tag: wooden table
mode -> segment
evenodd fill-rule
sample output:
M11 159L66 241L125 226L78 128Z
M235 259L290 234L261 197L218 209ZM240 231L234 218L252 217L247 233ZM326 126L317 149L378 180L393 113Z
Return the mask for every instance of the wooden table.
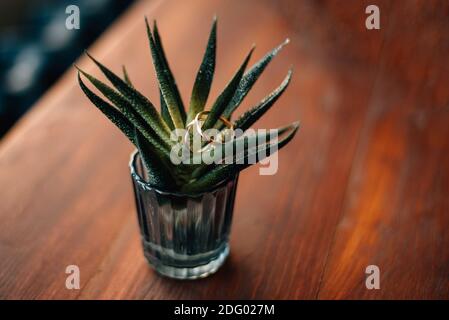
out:
M241 111L252 105L280 83L291 64L295 69L293 83L275 107L258 123L259 127L275 127L300 119L303 126L297 137L280 153L278 174L260 177L256 166L241 174L231 238L231 257L217 274L203 280L183 282L158 277L148 266L142 253L127 163L132 146L84 97L76 82L76 73L71 67L0 143L0 298L15 299L179 299L251 298L268 299L343 299L449 298L449 25L447 1L209 1L139 1L103 35L89 51L118 73L123 63L127 66L134 83L155 102L159 98L145 34L143 16L158 20L168 56L185 100L189 95L204 48L213 14L219 17L218 64L212 94L214 98L231 76L254 41L258 45L253 62L289 36L292 42L269 67L245 101ZM376 3L381 11L381 30L365 29L365 6ZM66 265L79 265L81 273L81 290L69 290L65 288ZM369 264L380 267L380 290L367 290L365 269ZM83 56L78 63L98 76L99 72Z

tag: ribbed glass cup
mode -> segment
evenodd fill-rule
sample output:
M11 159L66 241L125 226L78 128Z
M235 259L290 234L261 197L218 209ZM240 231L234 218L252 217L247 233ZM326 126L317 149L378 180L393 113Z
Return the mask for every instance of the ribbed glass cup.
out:
M172 278L183 279L193 279L205 277L214 272L222 265L229 253L229 245L228 241L232 219L238 176L233 177L229 180L223 182L207 192L193 196L176 193L168 193L157 190L146 182L147 176L137 151L131 156L130 167L136 202L138 219L145 256L152 267L161 274Z

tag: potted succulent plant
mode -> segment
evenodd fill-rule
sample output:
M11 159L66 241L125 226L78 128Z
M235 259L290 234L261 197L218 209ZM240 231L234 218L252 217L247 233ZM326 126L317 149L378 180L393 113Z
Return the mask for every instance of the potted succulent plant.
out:
M152 103L136 89L123 68L123 79L88 54L111 83L111 87L78 68L78 78L81 88L90 101L114 123L137 148L131 158L130 167L144 252L148 261L159 273L173 278L188 279L203 277L214 272L221 266L229 252L228 241L239 172L252 164L269 156L287 144L294 136L298 128L298 123L268 132L246 134L251 125L259 119L275 102L288 86L292 73L290 69L282 84L260 102L233 122L229 120L248 92L269 63L288 40L267 54L246 72L246 68L254 48L249 53L223 91L212 104L209 111L204 112L214 74L216 51L216 19L214 19L204 56L197 73L187 113L166 59L156 23L152 31L145 18L151 53L160 89L160 114ZM81 76L85 76L107 100L99 96L86 86ZM202 157L206 153L213 162L201 162ZM200 144L194 144L194 137L200 137Z

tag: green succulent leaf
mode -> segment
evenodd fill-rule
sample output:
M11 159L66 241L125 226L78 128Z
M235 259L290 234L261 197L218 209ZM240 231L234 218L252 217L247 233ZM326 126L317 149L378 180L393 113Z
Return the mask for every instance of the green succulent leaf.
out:
M246 130L260 118L264 113L268 111L271 107L284 92L288 86L290 82L292 74L292 70L289 70L288 74L279 87L277 88L271 93L263 99L260 103L243 114L235 123L235 127L243 130L244 131Z
M289 43L289 39L286 39L283 43L278 46L268 53L249 69L244 75L240 82L235 94L230 102L225 109L223 113L223 117L229 118L237 107L238 107L243 100L251 89L254 84L270 62L278 53L285 45Z
M179 111L184 122L186 121L186 114L183 102L181 96L177 87L176 81L173 75L169 66L168 61L165 54L156 21L154 21L153 30L153 35L156 47L164 64L165 71L169 78L173 88L173 92L176 100L179 107Z
M286 132L292 129L292 126L288 126L281 129L252 132L245 132L243 136L237 137L231 141L221 145L216 145L212 152L211 152L206 149L202 152L197 154L193 154L192 159L192 163L202 163L201 159L203 159L207 156L212 164L202 164L195 166L191 175L194 180L204 175L209 170L219 164L235 163L237 159L242 159L242 155L246 155L251 148L260 148L277 137L278 139Z
M188 123L193 120L198 113L204 110L205 105L209 95L214 73L215 69L216 59L216 33L217 21L215 17L212 26L205 53L202 62L198 71L192 92L187 120L187 124Z
M249 148L258 148L278 137L282 136L287 131L292 129L292 126L285 127L273 130L260 130L256 132L246 132L243 136L237 137L233 140L220 145L216 145L212 152L205 150L202 152L193 154L192 159L192 163L201 163L201 159L204 159L205 155L210 153L210 160L216 163L226 163L226 161L232 162L248 152Z
M175 180L170 173L171 171L164 163L160 158L159 155L150 142L142 135L140 131L135 130L135 134L137 147L140 155L144 163L147 170L148 176L148 182L152 185L157 187L158 189L169 190L173 189L176 185Z
M157 76L159 83L160 89L162 93L173 123L176 128L183 128L185 124L186 115L178 89L164 53L156 24L154 24L154 36L152 33L147 19L145 19L152 57Z
M136 145L135 134L134 135L135 128L133 124L123 115L116 109L114 107L91 91L83 82L81 78L80 73L78 73L78 81L80 86L82 90L88 98L103 114L125 134L132 143Z
M99 80L85 72L77 67L78 70L111 102L118 108L125 117L147 137L154 143L156 148L162 152L168 154L171 147L174 143L165 136L163 140L158 138L158 137L152 129L143 119L132 107L128 101L122 96L114 90Z
M151 102L144 96L134 88L128 84L118 76L86 52L86 53L99 68L116 89L126 98L131 105L145 120L161 138L167 137L168 135L169 129Z
M203 131L211 128L214 126L228 104L230 102L236 91L244 73L246 67L254 50L254 46L253 46L244 61L235 74L231 80L223 91L218 97L212 107L202 127Z
M125 65L122 66L123 78L128 85L132 87L134 87L130 79L127 71Z
M214 168L196 180L184 186L182 191L189 193L194 193L206 190L235 175L239 172L252 165L252 163L248 163L248 158L256 156L258 162L273 154L285 146L295 135L299 127L299 123L297 122L279 130L279 132L286 136L275 143L266 143L261 146L260 144L250 148L245 146L244 152L237 153L232 164L220 164L213 167ZM246 140L245 145L246 146L250 145L248 140Z
M161 114L162 118L170 129L172 130L175 128L173 123L168 109L166 104L162 93L160 89L159 88L160 100L161 110Z

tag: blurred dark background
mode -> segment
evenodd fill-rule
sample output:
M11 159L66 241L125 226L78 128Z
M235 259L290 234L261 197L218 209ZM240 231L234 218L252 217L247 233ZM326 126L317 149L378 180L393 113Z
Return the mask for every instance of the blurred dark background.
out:
M134 1L132 0L19 0L0 2L0 139L43 93L99 35L115 19ZM80 29L67 30L65 22L67 17L66 8L69 4L78 6L80 13Z

